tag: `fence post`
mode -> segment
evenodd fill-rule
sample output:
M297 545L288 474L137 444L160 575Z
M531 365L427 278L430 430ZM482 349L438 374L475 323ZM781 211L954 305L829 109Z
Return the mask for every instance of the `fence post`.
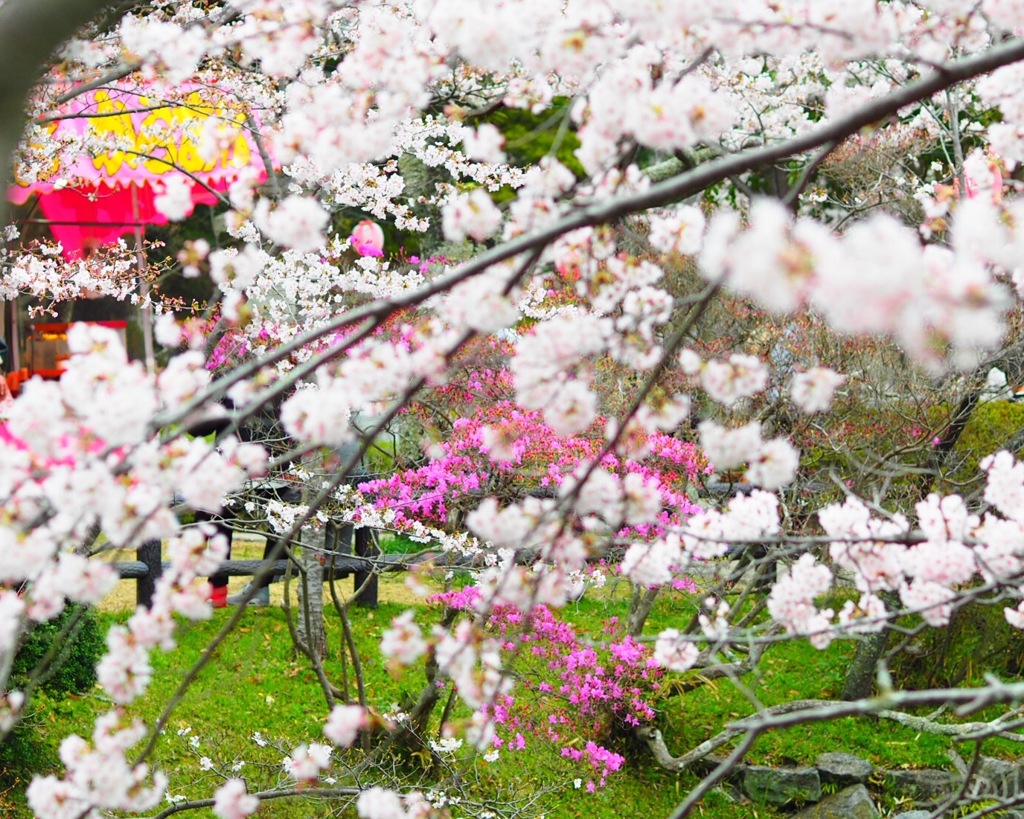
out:
M137 579L136 596L137 604L148 608L152 606L157 580L162 573L162 542L158 540L152 540L144 543L137 551L138 560L146 564L148 570L145 575Z
M354 575L354 587L357 591L366 583L365 588L356 596L355 603L361 606L371 608L376 608L378 604L378 573L371 571L357 571ZM355 553L357 557L374 558L380 554L376 530L366 527L360 527L355 530Z

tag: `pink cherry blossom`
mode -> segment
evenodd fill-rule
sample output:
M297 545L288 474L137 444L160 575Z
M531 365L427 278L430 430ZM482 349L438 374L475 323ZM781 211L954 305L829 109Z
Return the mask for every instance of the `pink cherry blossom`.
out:
M324 731L325 736L338 747L346 748L352 745L361 729L367 726L367 717L365 709L360 706L346 705L340 705L334 707L329 716Z
M179 176L174 176L163 182L163 192L154 198L154 206L171 221L181 221L190 215L194 208L192 197L192 187L189 181Z
M467 195L459 196L443 208L443 228L446 239L458 242L468 237L478 242L483 241L494 234L501 222L502 215L485 191L478 188Z
M329 746L319 743L302 744L295 748L290 755L283 760L282 766L286 774L301 782L309 782L317 779L322 771L330 766L331 758L331 750Z
M406 813L402 803L401 797L398 793L375 786L360 793L356 803L357 811L360 819L405 819Z
M680 639L682 636L677 629L666 629L660 633L655 645L654 659L663 667L669 670L680 672L689 670L695 664L699 651L693 642Z
M835 390L845 382L845 377L827 368L821 367L816 367L794 376L791 389L792 400L800 410L808 414L812 414L826 411L831 405Z
M283 246L301 251L315 250L325 243L323 232L329 220L328 215L319 204L309 198L293 194L285 199L275 209L270 210L265 200L261 200L261 208L257 210L255 217L257 224L271 240Z
M407 611L392 620L391 627L382 634L380 646L381 653L386 657L394 660L399 666L410 666L427 651L427 643L423 637L421 629L414 621L414 612ZM343 744L336 741L329 735L336 744Z
M216 791L213 812L221 819L244 819L254 813L259 807L259 799L247 793L245 783L238 779L230 779Z

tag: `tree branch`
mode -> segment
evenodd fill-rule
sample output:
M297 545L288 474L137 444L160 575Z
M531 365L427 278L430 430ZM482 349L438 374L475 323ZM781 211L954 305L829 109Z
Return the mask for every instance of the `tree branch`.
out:
M55 50L101 10L113 4L110 0L8 0L0 9L0 54L4 55L4 69L0 74L0 182L6 190L12 179L12 157L22 135L25 121L25 103L32 88L39 80L45 64ZM0 217L6 222L6 198L0 205Z

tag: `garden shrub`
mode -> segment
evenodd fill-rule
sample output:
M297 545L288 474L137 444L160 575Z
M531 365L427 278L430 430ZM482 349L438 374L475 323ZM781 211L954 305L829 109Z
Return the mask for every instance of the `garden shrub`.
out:
M103 632L93 609L73 607L66 610L53 620L35 625L25 636L12 665L11 688L22 688L28 683L30 675L58 640L62 642L55 669L42 683L43 697L62 698L70 694L80 694L90 689L96 680L95 666L105 650ZM56 747L35 722L35 708L30 704L22 720L0 744L0 789L18 787L29 781L34 774L50 771L59 764ZM78 622L65 634L65 627L77 612ZM0 810L5 805L0 798Z
M55 747L45 741L38 725L32 724L31 710L24 721L19 723L0 745L0 792L12 787L17 788L29 782L34 774L43 773L55 769L60 761ZM0 809L5 804L0 799ZM0 813L3 817L11 814Z
M948 626L942 629L928 629L919 634L890 660L892 679L898 688L920 690L933 687L948 688L966 684L982 669L999 670L1003 675L1018 676L1024 668L1024 633L1007 624L1002 605L985 605L973 603L956 610Z
M84 609L71 633L64 638L65 643L58 657L58 666L42 687L50 694L57 697L72 693L82 693L90 689L96 679L95 666L105 650L103 632L93 609ZM51 648L56 640L60 639L67 623L78 609L70 607L53 620L34 626L24 638L15 659L12 672L12 685L19 688L25 685L29 675Z
M511 755L525 750L535 741L552 745L560 756L579 768L581 786L591 793L606 786L608 777L621 769L629 756L645 753L635 736L635 728L653 723L657 717L656 701L662 688L663 670L651 661L651 649L626 634L617 617L608 618L599 636L582 634L543 604L536 604L528 614L510 604L497 605L487 619L488 633L496 637L507 660L518 660L516 691L502 693L480 710L494 722L493 747ZM433 596L430 601L458 611L470 611L481 600L479 587L472 587Z

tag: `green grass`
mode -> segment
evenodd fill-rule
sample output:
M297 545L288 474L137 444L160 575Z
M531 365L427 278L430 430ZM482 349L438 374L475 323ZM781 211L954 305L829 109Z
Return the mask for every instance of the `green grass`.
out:
M208 796L223 775L244 775L256 789L281 783L280 759L299 742L322 741L321 727L328 709L314 674L293 653L283 610L275 608L247 610L239 628L217 649L213 664L201 671L174 712L150 762L170 775L170 793L194 797ZM468 798L506 803L530 800L530 815L557 819L668 815L698 781L694 774L675 775L659 770L639 755L594 795L572 787L574 779L587 773L560 758L554 748L532 739L524 752L503 752L496 763L477 762L466 774L462 784ZM854 645L839 641L821 653L801 641L770 647L757 671L742 680L744 691L727 680L712 681L687 694L662 699L659 723L671 751L679 755L719 732L726 723L756 712L755 701L767 705L796 699L837 697ZM757 764L812 764L819 753L839 750L856 753L883 767L948 767L948 741L874 719L847 719L781 731L761 737L746 759ZM39 696L30 715L31 751L25 764L41 771L56 770L58 739L71 731L89 735L93 717L109 707L97 688L83 696L57 699ZM352 624L364 663L368 701L382 710L417 696L423 681L422 669L392 679L375 651L382 632L407 605L384 602L376 611L352 610ZM154 678L149 693L127 711L152 725L182 678L225 621L227 613L218 611L212 621L183 624L178 635L179 651L154 654ZM565 615L581 631L596 630L608 616L626 617L629 589L622 582L566 608ZM711 791L696 815L730 817L768 817L777 815L762 806L739 802L726 790ZM671 592L656 605L648 632L690 619L699 598ZM257 816L286 818L328 815L329 807L300 798L263 804ZM21 781L0 800L0 812L13 817L29 816L24 804L9 806L30 771L10 769L0 790ZM338 649L341 633L336 613L327 613L330 654L323 667L337 685L342 675ZM436 777L416 759L396 759L390 763L428 789ZM252 738L257 730L269 744L261 748ZM104 614L104 625L127 616ZM203 770L202 757L210 758L215 770ZM455 719L467 717L469 711L456 709ZM425 613L421 620L428 624L437 614ZM210 817L213 813L198 811L189 815ZM986 753L1003 750L993 744ZM244 761L239 773L231 768Z
M379 545L382 552L386 554L415 554L435 547L435 544L416 541L401 533L384 532L379 535Z

